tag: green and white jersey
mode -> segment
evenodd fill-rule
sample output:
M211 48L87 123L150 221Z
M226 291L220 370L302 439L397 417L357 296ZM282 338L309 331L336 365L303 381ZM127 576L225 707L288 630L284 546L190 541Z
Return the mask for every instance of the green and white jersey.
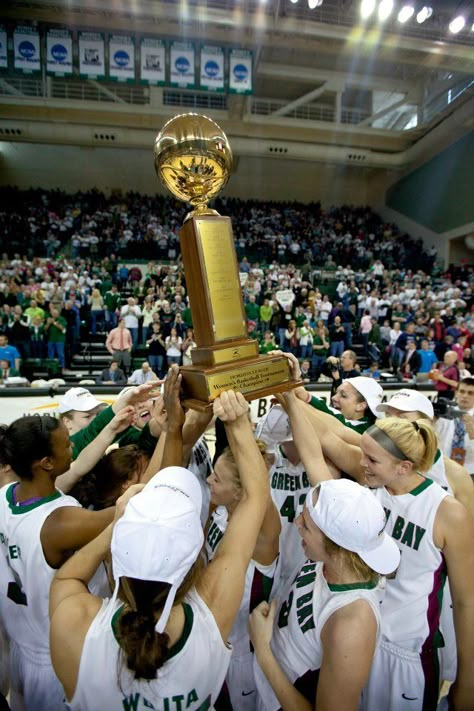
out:
M155 680L137 680L125 665L118 641L117 625L122 605L118 600L110 609L110 601L104 600L86 635L82 652L75 694L68 707L74 711L84 711L96 709L102 711L140 711L148 708L157 711L205 711L212 708L222 686L229 664L232 651L223 641L213 615L194 589L186 597L184 602L185 624L181 638L169 651L167 660L159 670Z
M447 478L444 457L440 449L437 450L433 464L427 475L431 479L440 486L451 495L453 494L452 490L450 486Z
M37 502L22 506L14 503L14 490L18 483L13 483L0 488L0 552L6 563L9 579L4 581L2 574L2 589L0 599L0 610L9 636L22 648L32 651L37 657L43 655L49 660L49 589L56 570L50 567L45 559L40 539L41 530L45 521L55 509L65 506L81 506L74 498L63 494L57 489L56 493Z
M280 514L281 530L279 542L280 558L280 576L283 581L287 581L296 569L302 565L305 559L298 530L294 522L297 516L301 513L306 496L310 486L303 464L293 465L285 456L280 445L275 450L275 461L270 470L270 490L272 498Z
M370 606L377 622L377 639L380 631L380 603L383 588L375 583L358 583L347 585L332 585L327 582L323 573L323 564L307 560L279 599L279 605L276 613L271 646L274 655L288 679L298 688L300 679L314 704L317 682L316 672L320 669L323 656L321 633L325 623L335 611L359 599L365 599ZM254 671L259 698L257 708L266 711L277 711L281 706L270 685L255 659L254 664Z
M366 416L358 420L350 420L345 418L340 411L327 404L324 400L316 396L312 396L309 404L316 409L334 417L345 426L361 434L363 434L375 421L374 417L370 416Z
M393 496L383 487L373 490L373 493L383 506L387 516L386 532L396 541L401 553L401 560L394 578L387 579L386 593L382 606L382 638L397 646L415 653L420 653L440 646L439 621L447 571L443 553L435 545L433 538L433 526L439 506L448 493L430 479L426 478L409 493Z

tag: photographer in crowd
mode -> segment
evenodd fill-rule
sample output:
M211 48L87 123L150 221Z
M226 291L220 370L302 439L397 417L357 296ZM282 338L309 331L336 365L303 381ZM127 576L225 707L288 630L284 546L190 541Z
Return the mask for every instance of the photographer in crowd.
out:
M457 462L466 468L473 477L474 475L474 377L469 377L461 380L454 395L454 403L440 398L434 407L437 418L435 427L438 437L440 447L443 454Z
M356 368L357 356L355 352L351 350L346 350L342 352L340 359L333 356L329 356L326 361L326 366L323 370L324 374L332 378L331 397L334 395L338 387L342 381L348 378L356 377L360 375L360 371Z

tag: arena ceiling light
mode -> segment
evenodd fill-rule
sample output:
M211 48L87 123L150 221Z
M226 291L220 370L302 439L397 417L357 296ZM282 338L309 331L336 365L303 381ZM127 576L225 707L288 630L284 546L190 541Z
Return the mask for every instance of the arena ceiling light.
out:
M289 0L294 4L296 4L298 1L299 0Z
M376 0L361 0L360 12L362 19L366 19L370 17L374 11L376 6Z
M429 6L423 6L421 10L417 13L416 19L419 24L421 24L431 17L433 13L433 8Z
M411 5L404 5L400 10L397 17L398 21L399 22L403 24L407 22L414 14L415 10L413 6Z
M465 18L461 15L459 15L450 22L449 26L449 30L451 33L456 34L461 31L464 27L466 23L466 22Z
M378 9L378 17L381 22L385 22L391 14L393 10L394 4L393 0L381 0Z
M308 8L312 10L322 5L323 1L324 0L308 0Z

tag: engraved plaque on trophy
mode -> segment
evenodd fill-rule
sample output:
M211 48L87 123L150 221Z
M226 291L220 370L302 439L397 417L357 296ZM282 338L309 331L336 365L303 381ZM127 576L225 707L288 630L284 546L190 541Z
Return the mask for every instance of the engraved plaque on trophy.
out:
M249 400L296 387L297 383L291 380L289 365L284 356L271 354L259 356L258 342L248 337L238 266L230 218L221 216L207 206L207 202L218 194L227 182L232 168L232 153L226 135L215 122L204 116L192 113L177 116L166 123L156 138L154 154L156 171L162 183L175 197L192 205L194 209L187 216L179 234L181 250L193 322L196 347L191 351L192 365L182 367L184 405L199 410L207 409L222 390L231 389L240 391Z

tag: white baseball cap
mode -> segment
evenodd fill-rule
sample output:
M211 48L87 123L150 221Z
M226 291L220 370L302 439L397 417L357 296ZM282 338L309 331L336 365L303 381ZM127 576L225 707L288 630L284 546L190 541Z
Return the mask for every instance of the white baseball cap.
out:
M404 388L391 397L391 398L388 402L381 404L377 407L377 414L381 414L385 412L388 407L405 412L411 412L418 411L430 418L434 418L434 410L431 401L424 395L414 390L406 388Z
M200 553L204 539L200 516L202 501L201 487L195 475L187 469L172 466L159 471L148 483L141 492L130 499L123 515L116 523L113 532L111 546L114 578L116 583L114 595L116 599L120 577L125 576L147 581L157 581L167 583L171 586L161 615L154 628L159 634L164 631L173 605L176 593Z
M59 404L58 411L60 413L65 413L73 410L83 412L88 412L103 404L103 402L95 398L86 388L76 387L68 390L63 397Z
M400 563L400 552L394 540L385 533L386 517L382 506L369 489L347 479L325 480L309 491L306 498L306 507L313 521L329 539L343 548L356 553L376 572L385 575L394 571ZM313 494L316 489L319 493L318 500L313 505Z
M346 382L353 386L363 397L366 401L369 408L374 415L377 416L377 407L382 402L383 394L383 390L379 383L370 377L360 376L349 378L341 382Z
M264 442L267 446L268 453L274 453L277 446L281 443L291 441L293 438L291 429L289 419L287 414L280 405L273 405L265 416L260 419L256 429L256 437Z

